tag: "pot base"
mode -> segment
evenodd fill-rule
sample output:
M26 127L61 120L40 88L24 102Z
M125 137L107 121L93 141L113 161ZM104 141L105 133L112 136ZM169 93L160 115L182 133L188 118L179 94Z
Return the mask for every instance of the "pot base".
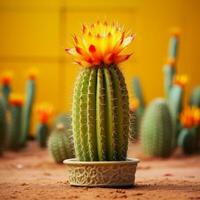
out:
M88 162L78 161L75 159L68 159L63 161L64 165L65 163L69 168L69 181L70 185L76 186L95 187L130 187L134 185L135 181L135 174L137 165L139 161L138 159L133 159L129 158L125 161L94 161Z

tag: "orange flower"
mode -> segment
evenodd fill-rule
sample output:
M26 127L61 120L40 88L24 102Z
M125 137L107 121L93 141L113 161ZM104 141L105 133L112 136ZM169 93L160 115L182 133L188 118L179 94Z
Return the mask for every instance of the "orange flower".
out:
M22 106L24 102L24 98L23 95L15 93L11 93L11 95L9 97L9 101L11 105L16 106Z
M174 60L176 59L168 58L167 63L169 66L173 68L174 66L175 68L176 61Z
M180 28L176 27L175 27L171 29L170 33L173 37L174 36L178 38L180 36L180 32L181 32Z
M42 103L38 105L36 109L37 114L38 114L39 121L44 124L48 123L49 120L53 113L53 106L47 103Z
M134 97L131 101L130 105L130 109L135 111L135 109L136 111L139 105L139 100L138 99Z
M1 81L2 85L10 85L11 80L12 82L13 73L11 71L8 71L4 72L1 78Z
M182 112L180 116L180 119L183 126L187 128L194 127L200 125L200 109L196 107L186 107Z
M35 80L36 79L38 74L38 70L36 68L32 68L30 69L29 69L27 73L28 75L28 79L31 80Z
M174 78L174 84L178 85L182 87L184 87L188 81L188 79L187 75L176 75Z
M98 21L90 26L84 25L82 27L82 35L79 37L74 34L74 48L65 49L67 52L75 57L75 63L79 64L82 66L89 67L103 63L108 65L113 64L117 64L126 60L132 55L130 54L124 54L126 55L121 54L122 50L126 48L133 40L135 36L126 34L124 30L119 25L115 24L109 24L106 22L102 23Z

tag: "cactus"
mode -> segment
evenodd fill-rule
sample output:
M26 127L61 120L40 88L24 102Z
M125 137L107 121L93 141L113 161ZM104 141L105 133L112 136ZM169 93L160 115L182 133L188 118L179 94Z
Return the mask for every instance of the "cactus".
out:
M97 67L83 70L80 74L75 87L73 99L72 118L72 122L74 137L76 155L80 161L105 160L122 160L126 159L128 141L129 123L129 112L128 95L123 75L117 66L99 66Z
M190 97L189 105L190 104L192 106L196 106L200 108L200 86L198 86L194 88Z
M49 133L49 129L47 124L43 123L39 123L41 124L38 124L37 131L37 139L39 146L43 148L47 146L47 141Z
M11 121L8 130L8 147L12 150L18 150L20 147L20 138L21 134L22 116L22 105L23 103L22 96L17 94L12 94L10 98L10 103Z
M173 148L172 149L173 144L173 140L174 136L173 131L173 125L169 109L167 104L165 100L161 99L157 99L151 103L146 110L144 114L141 126L141 140L142 146L144 153L150 156L167 157L171 155Z
M53 128L56 128L58 124L62 124L64 125L64 129L69 130L73 129L72 128L72 122L71 115L69 114L62 114L58 115L54 121L53 126Z
M33 105L34 100L35 96L35 78L32 78L32 75L31 78L27 80L26 95L26 99L23 112L23 120L22 133L21 142L20 140L21 146L25 146L30 132L31 117Z
M4 155L3 154L4 148L5 148L6 132L6 110L4 105L3 100L4 99L0 98L0 156Z
M195 149L196 138L193 131L192 130L188 128L184 128L180 133L178 139L178 146L181 147L182 151L186 154L190 154L194 153Z
M168 53L169 59L172 59L176 61L177 59L178 52L179 38L179 32L177 31L173 31L175 32L172 32L169 42L169 48Z
M137 139L138 135L138 123L137 114L135 110L130 110L130 114L128 115L130 115L130 119L129 132L129 137L131 141L135 141L133 140Z
M138 77L134 77L132 81L132 89L133 87L134 96L138 99L139 103L139 105L137 109L138 116L141 118L144 112L145 107L145 103L142 90L139 78Z
M169 96L170 91L173 85L173 80L174 76L176 73L175 63L174 60L170 60L172 61L168 61L170 62L164 66L164 89L166 98L170 97Z
M50 135L48 142L48 148L50 153L54 159L56 163L62 163L64 159L73 158L74 156L74 146L73 142L72 133L67 131L62 123L56 125L58 126L52 132Z

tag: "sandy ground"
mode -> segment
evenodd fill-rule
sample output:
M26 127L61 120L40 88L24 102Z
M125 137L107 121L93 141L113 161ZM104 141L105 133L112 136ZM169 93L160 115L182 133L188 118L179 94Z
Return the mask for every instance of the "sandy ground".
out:
M12 152L6 152L3 158L0 159L0 200L16 199L37 200L46 199L50 200L59 199L81 199L85 200L96 199L137 199L157 199L161 200L166 199L174 199L178 200L187 199L200 199L200 155L195 155L191 157L184 157L178 152L171 158L166 160L158 159L147 159L140 153L139 146L140 145L130 144L129 151L129 157L139 157L141 160L136 175L136 187L125 189L113 188L109 189L103 188L92 188L72 187L68 184L67 177L67 170L65 165L58 165L53 162L46 149L42 150L33 142L31 142L28 147L22 151L16 153Z

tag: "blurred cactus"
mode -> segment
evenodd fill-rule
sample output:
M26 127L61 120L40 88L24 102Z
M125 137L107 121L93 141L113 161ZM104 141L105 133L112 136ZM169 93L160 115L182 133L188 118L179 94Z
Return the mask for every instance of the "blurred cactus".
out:
M25 146L26 144L26 142L30 133L31 120L33 105L35 97L36 84L35 81L36 75L35 73L31 71L28 78L27 82L26 91L26 98L23 113L22 135L20 143L21 143L21 146Z
M181 114L180 117L181 124L183 128L180 132L178 138L178 146L182 148L183 152L186 154L190 154L196 151L200 150L200 109L196 107L188 107L184 109Z
M174 137L173 130L173 125L169 109L167 104L165 100L161 99L156 99L149 105L144 114L141 126L141 140L142 146L144 153L150 156L167 157L171 155L173 148L172 149Z
M67 132L63 124L64 123L59 123L55 129L54 129L50 135L48 142L48 148L52 156L57 163L61 163L66 159L73 158L74 156L74 150L73 137L72 132L68 131Z
M10 104L11 120L8 129L8 147L13 150L18 150L20 147L20 139L21 133L22 115L22 111L23 99L22 95L16 94L11 94L9 100L10 98Z
M145 107L145 103L142 90L139 78L137 77L133 77L132 82L132 89L133 87L134 96L138 99L139 103L139 105L137 109L138 117L140 117L141 118L144 112Z
M10 85L12 78L12 72L8 71L7 71L2 75L1 80L1 89L2 93L3 97L2 95L3 102L6 108L10 107L9 106L9 96L11 91L11 87Z
M39 146L43 148L47 146L47 141L49 133L49 128L48 124L49 120L52 115L53 111L53 107L49 104L47 103L43 103L38 105L36 111L38 115L39 123L37 126L37 139Z
M3 100L0 96L0 156L4 155L3 154L4 148L5 148L6 132L6 110L5 106L3 102Z
M70 114L66 114L65 113L58 115L55 119L53 124L53 128L56 128L58 124L63 124L65 130L71 130L72 132L72 119Z
M196 106L200 108L200 86L198 86L194 88L190 97L189 104L192 106Z
M169 96L170 91L173 85L173 81L175 73L176 73L175 62L174 60L169 60L168 65L167 63L164 67L164 85L165 95L167 99Z

